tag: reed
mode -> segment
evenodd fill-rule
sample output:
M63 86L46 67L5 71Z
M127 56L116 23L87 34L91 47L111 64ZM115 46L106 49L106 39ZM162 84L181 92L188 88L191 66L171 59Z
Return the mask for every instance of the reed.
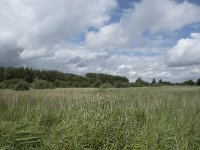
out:
M101 89L89 88L81 89L77 88L67 89L59 89L39 90L33 89L26 91L0 90L0 150L29 149L34 149L41 150L45 149L60 150L94 150L98 149L105 150L129 150L136 149L141 150L170 149L183 150L181 149L198 150L200 146L200 87L143 87L141 88Z

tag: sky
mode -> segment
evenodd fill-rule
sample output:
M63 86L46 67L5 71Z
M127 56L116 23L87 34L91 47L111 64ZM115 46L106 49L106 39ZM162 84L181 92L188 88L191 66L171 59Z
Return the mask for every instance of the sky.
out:
M130 79L130 81L134 81L139 77L147 81L151 81L154 77L157 81L160 79L173 82L179 82L190 79L197 80L200 76L200 0L72 0L4 0L0 0L0 66L9 66L18 67L20 66L31 67L35 69L41 69L56 70L68 73L74 73L82 75L88 72L96 72L124 76Z

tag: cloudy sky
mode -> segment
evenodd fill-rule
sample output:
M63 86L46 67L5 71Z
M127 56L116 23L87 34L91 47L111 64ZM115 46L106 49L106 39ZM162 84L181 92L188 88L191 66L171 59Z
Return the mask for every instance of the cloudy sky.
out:
M173 82L200 78L200 0L0 0L0 66L25 66L42 69L48 69L80 74L84 75L87 72L98 72L126 76L132 81L141 76L145 80L149 81L153 78L167 80Z

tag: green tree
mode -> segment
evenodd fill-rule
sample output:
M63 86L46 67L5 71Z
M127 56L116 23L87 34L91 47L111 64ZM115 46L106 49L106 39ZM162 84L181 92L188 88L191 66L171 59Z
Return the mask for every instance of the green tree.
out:
M162 79L160 79L158 83L161 84L162 84Z
M0 81L1 83L4 79L4 68L2 67L0 67Z
M182 81L182 85L190 85L191 86L195 84L193 80L188 80L183 82Z
M197 81L197 85L200 86L200 77Z
M5 68L4 73L4 80L14 79L14 77L13 73L14 75L12 67L7 67L9 68Z
M151 83L152 84L156 84L156 81L154 77Z
M148 86L149 84L149 83L141 79L143 78L140 77L136 79L135 83L134 83L131 85L137 87Z
M33 73L32 69L26 68L24 70L24 77L25 81L29 82L30 83L34 82L33 81Z

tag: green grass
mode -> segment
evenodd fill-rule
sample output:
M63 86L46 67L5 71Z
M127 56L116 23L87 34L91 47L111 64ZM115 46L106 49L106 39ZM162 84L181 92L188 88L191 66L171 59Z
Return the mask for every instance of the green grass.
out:
M143 150L167 150L171 149L178 150L200 150L200 88L196 87L150 87L148 88L135 88L113 89L62 89L40 90L21 91L5 90L0 90L0 150L18 150L22 149L27 150L93 150L99 149L104 150L130 150L134 149Z

